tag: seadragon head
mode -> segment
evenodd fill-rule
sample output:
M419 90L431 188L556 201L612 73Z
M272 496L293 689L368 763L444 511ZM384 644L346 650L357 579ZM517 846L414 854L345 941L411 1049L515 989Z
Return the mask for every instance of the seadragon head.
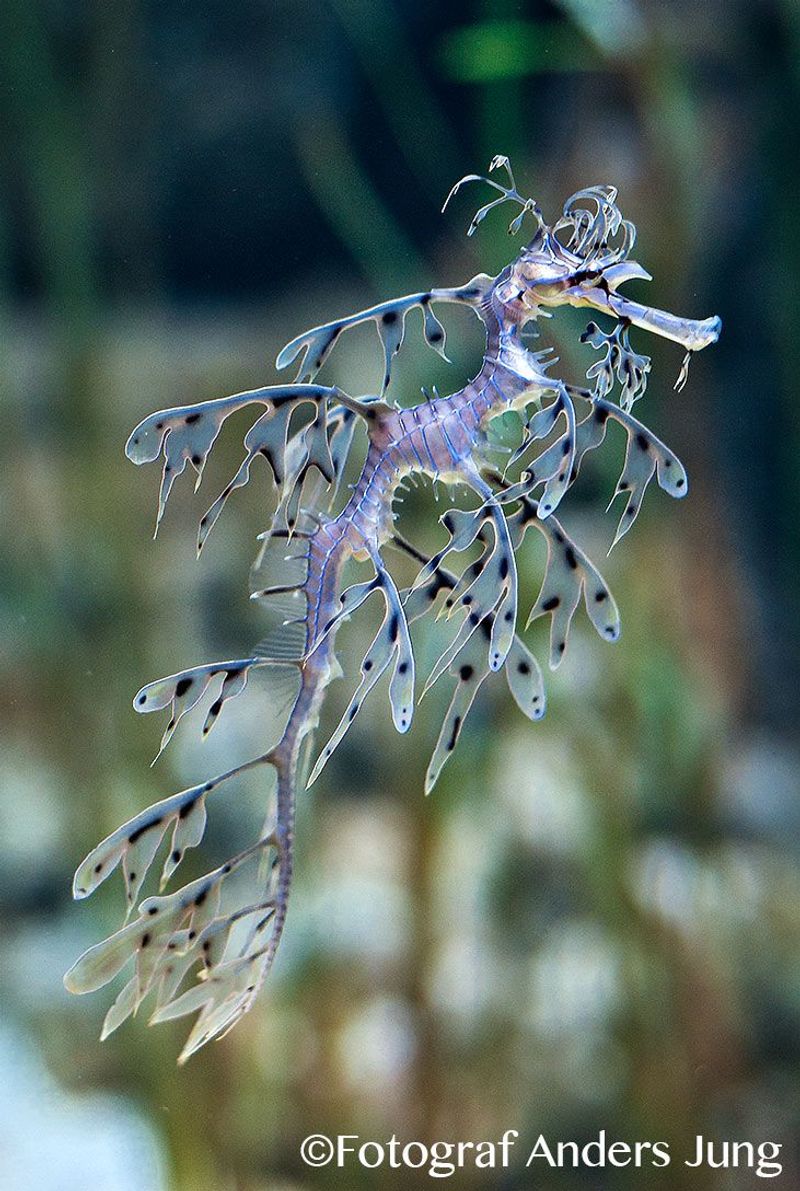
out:
M511 264L494 292L506 321L521 324L559 306L587 307L614 318L620 327L612 336L605 335L591 323L584 338L598 348L614 341L626 355L631 354L627 342L627 329L631 324L681 344L687 353L678 383L682 387L691 354L717 342L722 323L718 316L702 320L687 319L637 302L618 292L620 284L634 279L651 280L650 274L630 256L636 240L636 228L624 218L618 205L616 188L608 185L593 186L576 192L565 202L562 215L552 226L546 223L536 200L522 198L517 189L508 158L499 155L490 163L489 172L503 167L510 179L506 187L492 178L474 174L460 180L452 189L444 206L466 181L483 181L498 191L500 196L478 210L466 233L471 236L490 210L509 201L522 207L508 228L510 234L518 233L526 215L530 213L538 224L534 235ZM639 356L645 373L650 364L646 357Z

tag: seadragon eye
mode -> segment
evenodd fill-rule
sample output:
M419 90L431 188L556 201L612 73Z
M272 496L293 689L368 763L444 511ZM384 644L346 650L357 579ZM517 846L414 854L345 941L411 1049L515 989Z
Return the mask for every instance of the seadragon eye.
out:
M667 336L694 353L717 339L719 319L686 320L623 300L615 287L644 271L628 258L636 232L620 213L615 187L588 187L567 200L560 220L548 227L536 203L519 195L508 158L497 156L489 171L505 170L507 183L474 174L456 184L447 201L468 181L487 182L497 196L478 210L468 227L470 236L493 208L509 203L519 208L508 230L515 234L530 216L537 230L514 264L540 298L596 307L619 321L609 334L591 323L583 340L602 355L588 369L589 389L555 373L558 357L525 348L520 323L544 313L535 301L528 307L511 268L494 278L481 273L460 287L421 290L298 334L278 355L277 367L299 366L295 381L152 413L133 430L125 450L135 464L164 460L156 521L161 522L174 484L190 465L201 484L205 462L229 415L256 406L258 414L244 437L244 456L237 470L200 519L197 550L209 549L209 532L223 520L229 501L260 471L273 488L272 512L253 573L253 598L281 621L263 643L232 660L199 664L145 685L133 700L137 712L167 712L159 755L183 721L199 708L205 737L229 700L245 694L252 676L271 677L288 711L278 738L223 774L155 802L94 847L75 873L74 896L85 899L119 868L124 886L125 925L79 958L64 978L70 992L87 993L107 984L127 968L128 976L105 1017L104 1038L150 1000L153 1023L195 1014L181 1061L235 1024L250 1009L274 959L285 926L294 861L295 801L307 745L318 725L327 688L354 660L336 655L339 628L368 602L382 604L383 619L360 664L360 676L343 715L312 764L308 785L316 781L383 675L388 675L389 710L397 731L407 733L414 717L417 667L410 628L435 611L451 628L450 638L428 674L422 694L441 680L451 683L451 696L426 775L425 792L431 791L464 734L470 711L493 672L504 671L511 698L534 723L545 713L543 671L523 638L517 561L533 528L547 543L546 569L526 619L550 618L549 667L561 666L579 607L604 642L618 640L621 620L610 587L559 518L587 455L605 443L610 425L626 437L625 463L611 498L624 497L614 544L633 526L651 480L676 499L687 494L688 478L676 456L630 411L645 389L651 362L629 343L631 323ZM468 305L485 325L485 351L478 375L458 390L403 409L386 400L393 364L419 309L424 340L445 360L445 328L432 306ZM166 892L187 852L202 843L211 796L247 774L263 777L267 819L256 840L203 875ZM419 475L461 483L473 493L473 508L448 510L441 519L446 542L427 556L395 531L392 504L403 483ZM358 397L315 380L344 332L365 322L376 326L382 349L374 392ZM490 461L489 423L511 411L521 415L522 439L501 476ZM417 578L401 589L385 561L388 546L413 560ZM361 474L348 489L342 484L357 435L368 446ZM345 566L352 558L368 567L367 577L343 587ZM160 852L159 893L141 896Z

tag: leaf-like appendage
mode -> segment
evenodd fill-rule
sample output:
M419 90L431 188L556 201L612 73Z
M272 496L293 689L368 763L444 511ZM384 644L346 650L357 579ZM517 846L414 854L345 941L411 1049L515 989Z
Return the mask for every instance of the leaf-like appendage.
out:
M453 659L450 665L450 673L456 677L457 681L425 778L425 793L429 794L433 788L447 759L455 749L466 717L481 684L490 673L482 634L472 636L459 651L458 660Z
M546 517L555 510L577 474L577 460L578 442L574 404L566 386L554 386L556 390L555 400L548 406L538 411L532 416L524 430L522 443L513 454L511 462L516 462L528 449L532 442L547 437L563 412L566 425L565 433L535 461L535 481L532 477L532 469L527 470L524 491L529 493L536 484L544 483L545 487L539 502L539 516Z
M389 622L390 617L388 611L361 664L361 680L349 703L347 708L337 727L317 758L308 780L308 786L313 784L352 724L372 689L389 665L396 651L396 646L391 636Z
M624 468L615 490L613 499L621 493L627 493L627 502L618 526L612 547L628 532L640 510L645 491L654 473L657 477L659 486L674 498L683 498L688 490L687 476L683 466L673 452L648 429L628 412L611 406L606 406L610 416L623 425L628 435L628 440Z
M685 496L688 489L686 472L676 455L659 439L630 413L603 398L592 397L590 413L575 426L572 467L567 486L575 481L585 454L601 445L605 438L609 419L616 421L625 429L628 439L624 468L613 497L625 492L629 494L612 546L629 530L640 510L645 490L653 474L657 474L659 486L676 499ZM504 504L526 499L539 484L545 483L547 492L550 480L569 451L568 430L529 465L518 482L502 488L496 498ZM540 518L546 515L541 500L538 504ZM557 403L553 403L544 413L550 413Z
M211 985L213 998L219 990L219 984L231 962L239 962L249 951L263 967L265 956L261 932L270 921L274 902L271 898L256 905L236 905L221 914L220 908L223 885L231 875L246 865L258 864L265 853L276 846L273 836L266 836L223 865L169 895L147 898L139 905L139 918L81 955L64 979L69 991L80 994L94 991L109 982L133 959L134 974L121 991L106 1016L101 1037L105 1038L136 1010L151 991L156 990L154 1021L180 1015L176 1010L182 1002L208 1001L208 995L197 993L203 983L174 1000L181 982L197 963L217 982ZM246 930L237 934L238 924L251 922Z
M342 407L332 411L328 421L331 428L329 445L335 480L331 487L329 507L332 507L338 494L352 443L357 420L352 410Z
M644 394L651 365L650 358L636 353L630 346L628 325L618 324L607 334L591 321L586 330L581 336L581 342L589 343L595 350L604 350L605 356L587 369L586 378L595 381L595 396L605 398L612 388L616 377L621 386L620 406L628 412L637 400ZM628 276L617 279L616 284Z
M267 427L269 419L288 404L292 408L309 401L324 408L327 401L343 400L343 395L338 390L315 385L299 386L271 386L197 404L169 409L149 416L140 423L131 434L126 445L126 453L133 462L139 464L155 461L163 451L165 461L160 492L156 529L161 521L174 480L184 471L188 462L196 469L199 484L207 457L227 417L250 404L261 404L267 408L267 415L260 418L253 430L258 438L263 438L265 447L272 450L271 462L277 475L281 469L280 452L280 430L273 437Z
M583 593L588 614L598 633L606 640L615 641L619 636L620 624L617 606L606 584L592 563L566 533L560 523L552 516L543 522L527 502L511 520L512 534L520 540L531 525L535 526L547 541L548 551L545 574L539 595L530 612L527 623L544 614L551 615L550 665L553 670L559 665L565 653L571 621Z
M527 467L520 482L511 486L497 497L505 503L529 494L541 483L547 484L556 476L570 452L566 439L566 435L562 435ZM577 423L574 430L574 447L571 460L571 471L566 477L568 487L577 478L584 455L601 444L606 434L607 413L597 409Z
M414 699L415 664L408 623L400 594L391 576L384 567L379 555L375 553L372 557L387 606L387 631L396 651L396 660L390 684L390 699L393 721L397 730L403 734L409 729L413 717Z
M73 884L73 896L78 899L87 898L115 869L123 859L127 906L130 911L159 845L169 827L176 825L189 814L197 802L203 800L215 783L205 783L180 792L152 805L124 824L95 847L77 869Z
M517 705L526 717L533 721L538 721L544 716L546 708L546 699L542 673L539 664L521 639L516 635L505 664L505 670L510 691Z
M398 731L404 733L410 728L414 710L415 665L407 617L401 595L376 551L372 557L377 572L372 580L348 588L340 599L340 608L322 629L312 648L317 648L329 633L335 630L339 623L359 607L373 591L381 590L386 606L384 619L361 664L361 680L338 726L318 757L309 778L308 786L314 782L355 719L369 693L394 658L395 662L390 683L389 692L393 721Z
M422 301L423 321L423 331L426 342L438 353L445 362L451 363L446 353L446 335L444 327L432 310L429 302Z
M214 704L216 709L209 722L215 719L225 701L244 690L250 668L267 664L267 660L259 656L231 661L211 663L189 669L147 684L136 695L133 702L134 708L142 714L170 708L170 719L162 737L156 761L166 747L181 719L196 706L214 679L223 676L222 690Z
M403 342L406 313L418 305L423 314L423 331L426 342L446 360L444 327L430 309L430 303L440 301L475 306L481 300L491 279L479 274L464 286L438 289L406 296L376 305L350 316L316 327L304 332L285 345L276 358L276 368L284 369L300 357L300 364L296 379L297 383L311 382L324 363L342 331L371 321L375 323L384 349L384 371L380 393L384 394L390 382L393 361Z
M109 835L91 851L78 868L73 881L73 895L77 900L87 897L123 862L128 911L134 902L161 841L169 827L173 826L172 846L164 872L168 876L179 863L186 848L199 842L205 820L204 802L208 794L231 779L261 765L273 763L272 754L268 753L240 765L206 782L165 798L142 811ZM194 822L185 823L194 816Z
M271 468L276 483L280 485L284 481L286 444L290 421L295 407L289 402L262 415L246 434L244 441L246 455L238 471L200 520L196 550L200 553L211 530L215 524L232 492L246 485L250 478L251 464L258 455L266 458Z
M448 651L449 672L457 681L426 775L425 791L428 795L437 781L443 767L455 749L469 711L480 686L490 672L485 649L485 641L492 636L496 612L492 611L476 625L470 625L468 617L460 629L469 628L465 639L456 651ZM516 633L505 661L505 670L510 691L518 706L530 720L540 720L544 714L546 703L541 668Z

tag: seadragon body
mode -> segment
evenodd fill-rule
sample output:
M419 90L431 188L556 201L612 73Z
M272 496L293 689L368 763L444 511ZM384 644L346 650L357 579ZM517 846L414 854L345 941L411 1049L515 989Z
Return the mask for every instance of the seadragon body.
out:
M617 292L622 281L649 276L629 256L636 233L619 212L613 187L593 187L572 196L555 226L546 225L536 204L519 196L506 158L496 158L489 169L505 168L509 184L478 176L500 194L475 214L468 235L492 208L508 200L522 207L508 231L518 232L526 214L537 223L534 237L496 278L481 274L462 287L427 291L390 301L299 335L278 354L278 368L301 359L296 381L150 415L133 431L125 451L136 464L164 458L158 521L175 479L190 463L200 481L207 456L227 416L248 405L265 407L245 437L245 461L200 522L199 551L233 490L246 485L256 456L266 457L277 485L279 499L261 554L276 546L291 552L277 583L253 592L254 599L289 601L287 635L250 657L200 666L147 685L134 699L137 711L171 709L162 749L180 720L213 685L217 691L202 732L210 730L225 700L240 693L255 668L276 668L297 675L291 708L281 737L269 751L213 779L158 802L118 829L89 854L75 875L74 896L87 897L121 862L131 922L81 956L64 980L73 992L88 992L110 981L133 957L135 969L106 1016L105 1037L154 993L156 1022L199 1011L182 1058L227 1029L250 1007L271 964L284 926L292 875L296 785L328 685L340 672L334 649L339 626L376 592L384 600L385 616L361 664L360 682L338 726L316 760L308 783L315 780L381 676L391 668L389 691L394 726L403 733L411 726L416 683L410 625L432 608L456 620L456 632L428 679L428 687L447 671L455 680L454 692L426 777L429 792L456 743L477 690L490 673L504 668L514 700L532 720L544 714L541 670L519 635L516 554L530 528L545 536L549 553L542 587L528 617L551 616L550 665L556 667L564 654L570 622L582 596L594 628L609 641L619 636L618 610L604 580L553 515L589 451L600 446L612 421L627 432L626 462L614 494L627 497L614 542L631 527L651 477L676 498L686 494L686 475L677 457L630 412L646 385L650 361L629 347L631 324L677 341L687 351L679 382L685 382L689 354L717 341L719 319L688 320L633 302ZM169 894L149 896L136 906L143 881L168 830L172 832L162 872L162 891L188 850L203 838L208 796L230 778L266 765L277 774L272 808L258 841L216 869ZM445 358L445 331L431 307L434 302L468 305L484 324L486 344L480 372L462 389L403 409L386 401L393 358L403 342L406 314L419 307L426 341ZM441 518L450 540L434 557L425 556L396 533L391 505L400 484L415 474L467 486L478 500L475 510L451 509ZM591 322L582 339L605 354L587 373L593 388L576 386L552 375L556 359L526 347L522 329L564 304L591 308L616 320L609 334ZM381 395L357 398L314 380L342 332L372 319L384 346L385 368ZM522 440L503 475L494 469L487 429L494 418L513 409L522 419ZM338 513L333 513L355 430L360 423L369 440L362 471ZM399 590L382 557L389 543L414 559L420 568L410 589ZM370 564L372 576L343 590L343 570L350 559ZM328 512L309 496L319 485L312 468L331 488ZM472 550L474 560L452 571L449 556ZM185 980L199 964L199 979L181 992ZM535 444L553 439L537 456ZM609 399L618 382L619 402Z

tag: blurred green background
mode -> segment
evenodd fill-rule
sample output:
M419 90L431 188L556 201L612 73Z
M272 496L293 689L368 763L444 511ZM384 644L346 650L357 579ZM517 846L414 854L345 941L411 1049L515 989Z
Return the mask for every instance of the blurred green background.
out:
M305 1168L297 1150L309 1132L475 1140L519 1128L523 1139L662 1139L688 1154L694 1134L784 1144L782 1186L797 1186L800 1109L800 649L798 645L798 376L800 9L793 0L564 0L413 3L408 0L240 0L236 3L6 1L0 8L0 310L4 404L2 616L0 1186L48 1191L94 1186L114 1191L263 1191L429 1185L425 1173ZM691 474L690 498L678 505L653 488L634 531L605 562L616 519L602 512L621 465L622 442L613 436L563 507L563 521L603 569L622 607L623 639L610 649L578 623L564 667L548 678L549 714L538 726L521 719L500 680L486 683L462 744L427 803L421 785L447 692L424 700L410 736L394 736L384 694L377 694L299 811L297 876L285 940L259 1005L227 1038L175 1069L186 1022L149 1031L140 1018L99 1044L107 995L70 999L60 978L77 953L118 925L123 894L116 879L81 907L68 896L73 867L101 836L148 803L254 753L263 741L266 695L256 689L232 705L203 749L189 723L154 770L148 768L163 724L134 716L129 701L142 682L211 657L237 656L261 635L258 610L247 602L247 570L272 499L262 474L231 504L199 564L193 560L195 522L241 459L238 425L220 439L198 498L182 482L153 544L157 469L134 470L121 453L130 428L151 410L270 383L276 350L299 330L392 296L500 269L510 254L503 212L465 239L478 189L438 214L451 183L498 153L510 154L519 184L552 217L575 188L610 180L640 232L636 256L654 275L649 300L686 316L722 315L723 339L694 362L686 391L672 393L681 350L651 343L655 366L641 415L681 455ZM459 1172L456 1186L752 1188L753 1171L689 1171L676 1161L667 1170ZM474 318L445 312L456 363L449 369L408 335L394 385L411 402L423 384L454 390L478 364L481 347ZM354 393L373 391L381 372L377 340L364 333L335 352L326 376ZM213 865L259 805L258 783L220 799L198 864ZM575 380L591 362L568 315L545 326ZM427 489L404 508L407 535L430 544L441 509ZM542 559L531 554L522 573L528 602L537 594ZM333 687L323 728L337 723L349 685ZM354 625L343 660L352 680L361 628ZM422 671L435 656L421 635ZM528 636L544 657L542 626Z

